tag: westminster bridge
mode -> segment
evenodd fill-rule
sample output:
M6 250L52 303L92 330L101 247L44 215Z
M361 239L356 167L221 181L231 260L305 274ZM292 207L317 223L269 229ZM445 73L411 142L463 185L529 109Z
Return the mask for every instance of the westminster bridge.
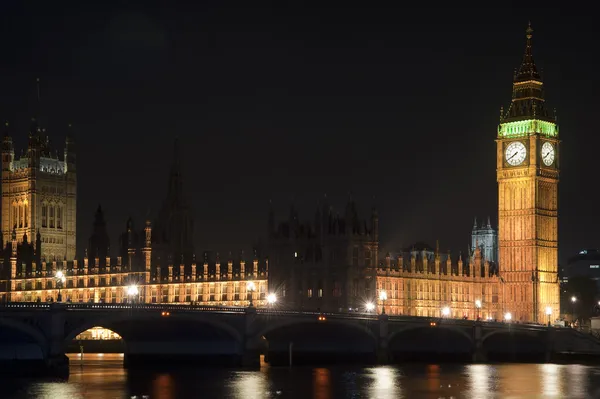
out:
M329 360L388 363L407 360L498 361L555 361L573 355L600 358L600 341L588 334L569 328L557 328L539 325L455 319L351 313L319 313L248 307L221 307L155 304L31 303L5 303L0 306L0 358L6 364L23 359L17 348L27 348L26 358L41 361L48 367L66 367L65 348L81 333L93 327L100 326L118 333L124 340L124 365L128 366L154 359L191 359L197 365L212 365L219 363L249 366L258 366L261 353L273 365L316 363Z

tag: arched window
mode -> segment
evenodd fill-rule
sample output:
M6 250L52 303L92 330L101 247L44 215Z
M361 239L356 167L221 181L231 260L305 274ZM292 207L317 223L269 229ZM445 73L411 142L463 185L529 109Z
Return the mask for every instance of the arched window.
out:
M50 228L54 228L55 226L55 222L54 224L55 218L55 208L53 204L52 203L49 207L49 226Z
M62 207L60 204L56 206L56 226L58 229L62 229L62 225L63 213Z
M26 201L24 204L24 227L28 227L28 204Z
M23 205L21 202L18 206L18 212L19 210L18 219L18 225L21 229L23 226L24 216L24 212Z
M16 227L18 224L18 205L15 203L13 203L13 225Z
M42 206L42 223L41 221L42 227L47 227L48 211L48 205L45 203L43 203Z

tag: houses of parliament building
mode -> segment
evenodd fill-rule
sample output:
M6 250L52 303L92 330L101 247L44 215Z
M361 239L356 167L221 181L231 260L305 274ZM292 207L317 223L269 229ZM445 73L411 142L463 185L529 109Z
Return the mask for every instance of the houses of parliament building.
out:
M496 165L498 188L498 230L493 229L489 220L473 224L470 248L464 252L451 253L419 242L394 253L380 253L379 216L375 207L367 218L361 218L354 202L350 199L342 215L337 214L325 199L317 208L311 221L302 220L294 207L283 221L277 221L272 209L268 216L266 245L245 256L214 257L205 252L198 260L194 249L192 213L184 194L180 159L176 143L165 199L156 219L136 227L133 220L127 220L118 242L118 256L113 259L102 208L97 209L85 256L79 259L75 256L77 183L75 139L68 133L62 158L52 154L46 131L34 122L30 131L28 150L18 159L8 130L4 137L2 151L2 249L0 295L3 301L56 301L61 291L62 301L114 303L132 301L150 303L203 304L217 306L267 306L268 293L277 295L276 307L321 312L372 308L393 315L496 319L543 322L559 316L559 297L557 243L557 195L559 164L558 125L544 98L543 82L532 57L532 29L528 27L522 64L514 76L511 102L506 111L502 110L496 137ZM59 270L65 279L56 278Z

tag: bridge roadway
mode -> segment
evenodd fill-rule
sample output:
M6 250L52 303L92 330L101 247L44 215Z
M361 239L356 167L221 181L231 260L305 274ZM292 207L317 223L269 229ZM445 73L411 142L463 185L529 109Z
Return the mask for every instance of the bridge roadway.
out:
M25 345L36 353L49 368L64 368L67 361L64 355L66 346L80 333L92 327L100 326L116 331L125 341L125 366L150 359L166 359L193 358L197 365L223 363L250 366L257 366L262 352L272 365L287 365L291 359L294 364L330 360L386 363L412 359L425 360L448 360L481 362L492 360L517 361L521 360L548 361L559 359L568 354L600 358L600 341L590 335L568 328L557 328L538 325L406 316L394 316L358 313L321 313L261 308L223 307L164 304L28 303L19 302L0 305L0 362L7 357L6 352L19 345Z

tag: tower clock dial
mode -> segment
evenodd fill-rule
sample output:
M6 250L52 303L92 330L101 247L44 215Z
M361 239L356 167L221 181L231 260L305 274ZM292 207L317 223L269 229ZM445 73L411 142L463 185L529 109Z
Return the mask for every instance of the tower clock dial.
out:
M511 143L506 147L505 154L505 158L507 163L512 166L516 166L522 164L525 159L527 154L527 150L524 144L520 141L516 141Z
M549 142L545 142L542 146L541 151L542 162L547 166L551 166L554 162L555 158L555 150L553 145Z

